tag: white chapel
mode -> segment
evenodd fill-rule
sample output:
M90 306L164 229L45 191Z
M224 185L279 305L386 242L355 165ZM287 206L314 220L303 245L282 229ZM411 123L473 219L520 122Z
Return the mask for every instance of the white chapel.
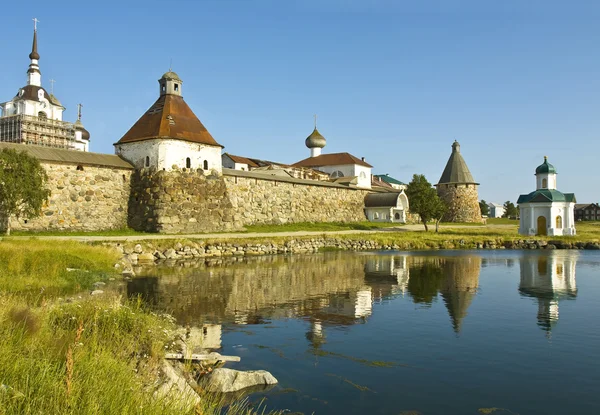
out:
M536 235L571 236L576 234L574 217L575 197L574 193L563 193L557 190L556 170L554 166L548 162L547 157L544 157L544 162L536 168L535 174L536 178L536 190L528 194L519 196L517 203L520 210L520 219L519 234L530 236Z

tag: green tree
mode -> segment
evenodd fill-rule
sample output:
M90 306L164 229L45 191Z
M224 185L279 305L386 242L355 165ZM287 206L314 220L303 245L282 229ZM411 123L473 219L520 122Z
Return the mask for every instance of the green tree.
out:
M428 231L427 221L435 220L436 226L436 233L438 230L438 226L441 219L447 208L445 204L439 197L436 190L427 180L424 175L413 174L413 178L407 187L406 194L409 200L410 211L419 215L421 221L424 225L426 231Z
M489 207L486 201L485 200L481 200L479 203L480 208L482 217L483 216L488 216L489 214Z
M46 189L47 177L45 170L40 164L38 159L30 156L25 152L21 152L11 149L1 149L0 154L0 217L4 222L6 234L10 236L10 216L31 218L39 215L44 204L50 195L50 191Z
M503 206L504 208L504 212L503 217L508 218L513 217L517 217L518 215L518 210L512 202L508 201L506 201Z

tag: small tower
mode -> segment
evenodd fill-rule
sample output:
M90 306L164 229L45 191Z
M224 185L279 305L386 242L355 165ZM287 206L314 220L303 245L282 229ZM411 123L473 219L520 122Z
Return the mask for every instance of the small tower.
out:
M326 139L321 135L317 129L316 121L317 117L315 114L315 123L313 132L307 137L305 141L305 145L311 150L311 157L317 157L321 155L322 148L324 148L326 144Z
M556 182L557 173L555 167L547 161L547 156L544 156L544 161L541 165L537 167L535 171L536 181L536 189L539 190L543 189L556 190L557 186L557 180Z
M221 145L217 143L184 100L181 94L182 79L174 72L170 70L159 79L159 97L156 101L115 145L116 153L132 163L137 168L148 168L164 170L190 169L194 170L201 169L207 172L214 171L218 173L222 171Z
M75 146L77 150L84 151L89 151L89 146L90 134L84 127L81 121L81 111L82 105L78 103L78 118L74 124L75 136Z
M436 185L438 194L445 202L449 207L443 220L449 222L466 222L479 223L482 221L478 195L478 184L474 179L467 166L467 165L460 152L460 144L455 140L452 146L452 152L440 179Z
M182 96L181 91L181 87L183 82L176 73L169 69L159 80L160 92L160 96L168 94L173 95Z

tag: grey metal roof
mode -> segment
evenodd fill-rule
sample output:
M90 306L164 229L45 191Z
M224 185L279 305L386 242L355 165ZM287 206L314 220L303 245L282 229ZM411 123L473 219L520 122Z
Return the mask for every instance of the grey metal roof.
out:
M364 202L366 207L394 207L398 206L398 199L401 193L402 192L392 192L388 193L370 193L365 196Z
M13 149L26 152L30 155L42 161L87 165L91 165L109 167L113 167L133 170L135 168L132 165L120 157L116 155L86 152L81 151L31 145L0 142L0 151L5 148Z
M452 146L453 150L440 179L438 184L477 184L469 170L465 161L460 153L460 144L455 140Z

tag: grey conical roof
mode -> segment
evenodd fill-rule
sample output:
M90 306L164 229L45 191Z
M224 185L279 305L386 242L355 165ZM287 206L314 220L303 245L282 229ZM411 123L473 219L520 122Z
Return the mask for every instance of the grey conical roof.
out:
M440 179L438 184L445 184L449 183L454 184L477 184L474 179L465 161L460 153L460 144L455 140L452 146L452 152Z

